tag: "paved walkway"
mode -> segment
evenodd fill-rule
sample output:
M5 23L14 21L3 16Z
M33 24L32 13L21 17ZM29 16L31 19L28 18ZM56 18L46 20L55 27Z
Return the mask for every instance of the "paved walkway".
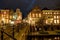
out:
M20 29L20 31L15 38L18 40L25 40L26 34L28 34L29 26L24 27L21 31Z

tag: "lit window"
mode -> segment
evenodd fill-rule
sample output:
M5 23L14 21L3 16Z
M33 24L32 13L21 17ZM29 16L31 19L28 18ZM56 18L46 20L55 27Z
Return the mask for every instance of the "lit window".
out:
M60 39L60 37L57 38Z
M58 25L59 24L59 20L57 20Z
M52 14L52 13L53 12L49 13Z
M10 19L12 19L12 16L10 16Z
M47 21L46 19L46 24L50 24L54 21L52 19L48 19Z
M56 12L53 13L56 14Z
M56 24L56 20L54 20L55 25Z
M56 17L59 18L59 16Z
M56 16L53 17L56 18Z
M4 16L2 13L2 18Z
M46 24L48 24L48 21L46 19Z
M48 39L51 40L53 39Z
M39 17L41 17L41 14L39 12Z
M4 14L6 14L6 11L4 11Z
M38 17L38 13L36 13L36 17Z
M48 14L50 14L49 12Z
M32 14L33 17L35 17L35 14Z
M48 12L48 14L53 14L50 12Z
M47 11L46 14L48 14Z
M57 37L53 38L56 39L57 39Z

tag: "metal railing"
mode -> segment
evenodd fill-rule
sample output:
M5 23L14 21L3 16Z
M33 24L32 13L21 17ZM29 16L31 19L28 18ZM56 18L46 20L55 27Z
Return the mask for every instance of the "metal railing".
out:
M17 39L5 32L4 33L4 29L0 29L1 35L0 36L1 40L5 40L7 39L10 40L8 39L16 40L17 40Z

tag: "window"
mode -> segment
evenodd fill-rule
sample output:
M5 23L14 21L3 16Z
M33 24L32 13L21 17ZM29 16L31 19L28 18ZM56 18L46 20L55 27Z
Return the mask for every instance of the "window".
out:
M39 12L39 17L41 17L41 14Z
M6 11L4 11L4 14L6 14Z
M36 17L38 17L38 13L36 13Z
M45 12L45 14L48 14L48 12Z
M60 37L55 37L54 39L56 40L60 40Z
M49 13L52 14L52 12Z
M46 24L48 24L48 21L46 19Z
M48 12L48 14L53 14L50 12Z
M56 23L59 24L59 20L54 20L55 25Z
M59 18L59 16L56 17Z
M59 20L57 20L58 25L59 24Z
M57 12L54 12L54 14L57 14Z
M56 19L56 16L53 17Z
M46 22L46 24L51 24L53 21L53 19L47 19Z
M54 20L55 25L56 24L56 20Z
M49 12L48 14L50 14Z
M35 17L35 14L32 14L32 17Z

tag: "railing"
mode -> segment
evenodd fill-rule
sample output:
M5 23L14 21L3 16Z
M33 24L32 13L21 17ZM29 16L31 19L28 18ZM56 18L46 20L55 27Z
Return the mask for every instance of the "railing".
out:
M6 25L6 29L0 28L0 40L18 40L15 38L15 34L20 32L18 31L20 30L24 27L20 27L23 26L19 24L18 26L13 25L13 26L8 25L7 27Z
M1 31L0 29L1 34L0 37L1 39L0 40L10 40L8 39L13 40L17 40L17 39L10 35L5 32L4 32L3 28Z

